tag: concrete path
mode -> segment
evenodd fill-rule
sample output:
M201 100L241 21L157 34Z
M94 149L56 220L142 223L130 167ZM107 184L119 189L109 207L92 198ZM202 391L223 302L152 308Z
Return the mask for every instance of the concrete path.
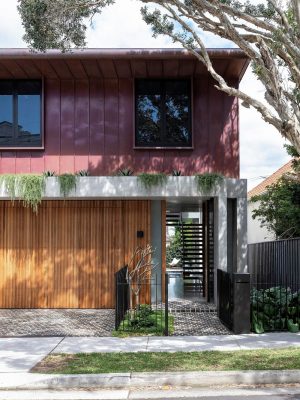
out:
M240 335L197 336L173 337L141 337L118 339L120 338L83 338L67 337L55 348L54 353L72 353L109 352L165 352L188 351L194 351L217 350L221 351L240 350L248 350L262 348L275 348L295 346L300 346L300 333L297 334L285 332L283 333L270 333L259 335L254 334Z
M62 339L63 338L52 338L0 338L0 373L17 373L29 371L35 364L41 360L48 354L55 349Z
M253 334L245 335L196 336L176 337L143 337L127 338L123 339L110 337L72 337L60 338L56 337L46 338L0 338L0 373L28 372L33 366L49 353L67 353L72 354L82 352L86 353L97 352L164 352L217 350L221 351L234 350L247 350L263 348L267 349L294 346L300 346L300 333L296 334L288 333L267 333L269 334L257 335Z

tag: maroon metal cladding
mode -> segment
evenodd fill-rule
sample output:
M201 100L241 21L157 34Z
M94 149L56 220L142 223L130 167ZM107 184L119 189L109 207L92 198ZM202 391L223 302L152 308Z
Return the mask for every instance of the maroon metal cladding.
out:
M44 116L45 150L1 150L0 173L40 173L47 170L53 170L57 173L72 172L82 169L89 169L92 175L112 175L120 168L130 168L136 172L164 172L169 173L174 169L179 169L183 174L188 175L210 171L216 171L235 178L239 177L239 154L238 103L236 99L228 96L214 88L214 83L202 66L185 53L183 61L176 52L168 51L169 58L155 50L147 61L138 53L129 61L121 51L113 60L106 55L98 59L91 53L81 61L77 53L70 60L56 54L55 60L48 56L31 57L25 52L17 58L0 56L0 78L12 78L37 77L38 71L44 79ZM193 140L194 146L193 150L159 149L134 149L134 77L193 77ZM228 81L236 86L247 65L247 59L238 52L231 58L226 54L222 60L217 56L218 67L226 71ZM5 67L10 66L10 71Z

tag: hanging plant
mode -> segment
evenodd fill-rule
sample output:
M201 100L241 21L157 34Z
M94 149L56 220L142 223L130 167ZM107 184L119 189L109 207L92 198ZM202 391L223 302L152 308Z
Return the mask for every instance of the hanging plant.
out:
M15 175L10 174L6 175L2 175L0 179L1 184L4 184L6 192L10 197L13 202L17 196L22 200L25 207L31 207L34 212L38 212L38 207L41 202L45 187L45 179L43 175L39 175L27 174Z
M66 173L58 176L59 183L60 189L60 193L64 196L62 197L67 197L70 193L72 190L76 188L76 175L68 173Z
M16 185L16 179L17 175L13 174L4 174L6 175L1 175L0 180L1 187L3 185L4 185L6 193L8 194L12 201L15 199L16 195L15 191Z
M200 174L195 176L196 183L198 191L205 193L207 193L211 191L215 186L219 184L224 180L224 176L218 173L205 173L200 175Z
M138 179L141 184L147 189L149 189L155 186L161 186L167 182L168 177L166 174L162 173L152 174L147 173L143 173L138 175Z
M39 204L41 203L45 187L45 180L43 175L22 175L18 177L16 181L18 186L18 190L20 191L20 196L22 199L25 207L32 207L33 211L37 213Z

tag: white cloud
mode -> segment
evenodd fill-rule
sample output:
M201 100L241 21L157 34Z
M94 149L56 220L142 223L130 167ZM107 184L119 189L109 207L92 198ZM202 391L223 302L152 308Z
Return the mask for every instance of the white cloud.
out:
M136 0L118 0L116 4L105 9L102 13L94 18L93 27L89 27L87 31L87 47L128 47L181 47L162 35L153 39L150 27L143 21L140 15L140 8L142 3ZM252 187L261 180L256 178L269 175L287 161L288 157L283 149L283 140L273 127L264 122L255 110L240 107L241 158L241 177L249 178L249 187ZM22 38L24 31L17 10L17 0L0 0L0 47L6 48L15 47L27 47ZM243 79L241 87L249 94L262 97L263 93L262 87L249 70ZM211 34L203 34L207 47L232 47L231 43Z

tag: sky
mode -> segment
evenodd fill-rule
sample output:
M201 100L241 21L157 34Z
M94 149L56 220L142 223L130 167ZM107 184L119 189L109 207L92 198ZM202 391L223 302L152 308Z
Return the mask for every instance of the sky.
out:
M134 0L118 0L116 4L107 8L99 15L94 18L92 27L87 30L87 47L102 48L134 48L138 47L153 48L181 47L163 35L153 39L150 29L142 19L140 13L141 2ZM255 110L240 107L240 143L241 177L248 179L248 188L250 189L256 185L264 178L271 174L289 160L283 146L285 142L277 131L270 125L264 122ZM17 0L0 0L0 48L18 48L27 47L22 38L24 33L19 15L17 11ZM240 88L249 94L263 100L263 87L248 68L241 83ZM204 33L202 36L207 47L228 47L230 44L214 35Z

